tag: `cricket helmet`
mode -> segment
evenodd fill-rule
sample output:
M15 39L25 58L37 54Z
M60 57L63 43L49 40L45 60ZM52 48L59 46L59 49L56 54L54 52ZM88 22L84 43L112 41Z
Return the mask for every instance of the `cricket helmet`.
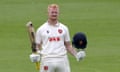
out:
M73 37L72 44L75 48L80 49L85 49L87 45L87 40L86 36L83 32L80 32L76 33Z

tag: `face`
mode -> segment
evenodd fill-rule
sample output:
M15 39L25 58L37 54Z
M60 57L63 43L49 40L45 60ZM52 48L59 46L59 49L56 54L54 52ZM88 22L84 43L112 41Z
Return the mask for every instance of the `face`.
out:
M49 8L48 11L48 18L52 20L57 20L59 13L59 9L57 8Z

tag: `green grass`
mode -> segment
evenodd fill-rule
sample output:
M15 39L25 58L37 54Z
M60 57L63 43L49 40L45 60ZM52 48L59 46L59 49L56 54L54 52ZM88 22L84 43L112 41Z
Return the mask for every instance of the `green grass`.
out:
M120 20L120 1L118 0L0 0L0 72L37 72L39 71L35 70L35 65L29 61L29 55L31 52L30 48L30 44L26 30L25 24L30 20L32 21L36 29L47 20L47 14L46 9L48 4L52 3L56 3L60 5L60 10L61 12L59 20L63 23L67 25L69 27L70 31L71 38L77 32L85 32L88 38L88 46L86 50L87 54L86 58L82 61L81 62L77 62L75 58L73 56L69 55L70 63L72 72L119 72L120 70L120 43L119 45L120 39Z

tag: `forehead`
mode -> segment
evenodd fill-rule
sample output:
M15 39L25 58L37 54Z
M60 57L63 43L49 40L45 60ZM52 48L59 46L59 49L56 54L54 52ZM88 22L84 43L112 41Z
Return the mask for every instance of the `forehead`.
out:
M51 11L59 11L59 9L57 9L50 8L48 9L49 13Z

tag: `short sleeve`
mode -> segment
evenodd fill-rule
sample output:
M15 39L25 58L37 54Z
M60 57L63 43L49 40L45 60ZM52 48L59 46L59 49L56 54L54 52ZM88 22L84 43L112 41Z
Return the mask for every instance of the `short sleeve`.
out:
M68 28L66 26L65 31L66 31L65 36L65 41L70 41L70 36Z
M40 44L41 42L41 35L40 30L39 28L36 32L36 39L35 37L36 44Z

